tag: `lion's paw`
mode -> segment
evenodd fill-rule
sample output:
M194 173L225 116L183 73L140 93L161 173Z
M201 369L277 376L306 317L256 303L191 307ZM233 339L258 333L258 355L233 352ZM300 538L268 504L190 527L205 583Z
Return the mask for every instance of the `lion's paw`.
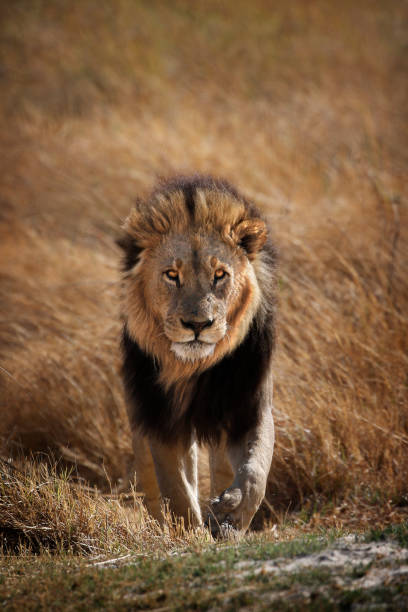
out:
M227 515L223 521L219 522L213 515L209 514L205 523L205 525L210 531L213 538L218 539L236 539L240 536L240 531L234 527L233 523L230 517Z
M239 532L240 526L240 514L238 510L242 502L242 491L238 488L230 489L225 490L222 495L211 500L210 509L206 524L214 537L223 538L227 538L236 537Z

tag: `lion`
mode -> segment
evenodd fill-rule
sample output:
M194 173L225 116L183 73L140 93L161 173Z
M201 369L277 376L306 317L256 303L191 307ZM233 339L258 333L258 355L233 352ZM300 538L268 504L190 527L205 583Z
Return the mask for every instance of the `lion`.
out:
M271 360L275 342L275 303L274 296L276 253L266 223L255 206L226 181L208 176L175 177L159 184L146 201L138 200L124 223L119 243L124 251L123 270L123 378L133 439L137 485L144 495L144 501L151 515L163 524L163 503L188 526L208 525L215 536L231 531L245 532L264 497L274 446ZM208 445L211 497L205 512L201 507L198 486L198 445Z

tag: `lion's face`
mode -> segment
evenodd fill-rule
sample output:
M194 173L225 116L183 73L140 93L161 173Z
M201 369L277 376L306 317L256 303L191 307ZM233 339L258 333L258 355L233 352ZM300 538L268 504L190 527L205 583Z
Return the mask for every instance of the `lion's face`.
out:
M232 307L245 281L245 275L248 271L245 258L239 256L215 235L196 234L192 232L186 235L170 235L148 256L149 264L145 261L154 275L146 289L146 296L155 316L159 321L164 334L171 344L170 349L180 360L191 361L206 358L212 355L217 344L227 336L231 325Z
M209 367L237 346L246 334L260 303L260 290L257 276L258 254L266 238L266 227L262 220L252 215L246 204L233 194L220 190L198 188L191 199L183 190L157 194L146 204L140 202L127 219L125 225L125 236L122 242L126 255L126 273L124 277L124 312L129 333L141 348L156 358L166 381L192 375L196 371Z

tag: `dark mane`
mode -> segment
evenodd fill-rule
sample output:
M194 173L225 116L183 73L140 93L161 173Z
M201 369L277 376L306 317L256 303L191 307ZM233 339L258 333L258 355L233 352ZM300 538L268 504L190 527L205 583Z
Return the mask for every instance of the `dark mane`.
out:
M207 190L215 190L230 195L235 199L241 201L252 217L261 217L259 210L250 202L233 186L225 179L208 175L194 174L189 176L183 175L179 175L173 176L167 179L162 179L152 193L150 198L153 198L159 194L165 195L178 191L182 191L189 212L192 218L194 215L194 197L198 189Z
M211 190L214 189L228 194L239 200L245 201L244 197L225 179L213 177L210 175L192 174L194 175L178 175L168 178L164 178L160 180L157 186L152 193L152 197L159 193L163 193L164 194L176 191L181 191L185 193L190 191L194 194L197 189Z
M258 410L261 387L269 369L275 341L273 313L269 313L254 320L244 341L231 353L196 378L191 401L187 410L181 417L175 416L173 391L166 393L158 382L158 370L153 358L143 352L137 344L131 339L125 325L123 330L122 343L124 361L122 369L128 403L129 416L132 425L140 427L145 434L153 435L166 444L181 438L188 440L194 429L199 442L218 442L224 430L232 441L238 440L257 424L259 417Z

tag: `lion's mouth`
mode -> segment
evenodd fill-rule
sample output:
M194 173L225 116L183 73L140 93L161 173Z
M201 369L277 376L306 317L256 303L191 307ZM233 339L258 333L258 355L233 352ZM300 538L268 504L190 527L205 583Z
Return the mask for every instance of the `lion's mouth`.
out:
M215 343L211 343L203 342L199 340L192 340L185 342L172 342L171 349L175 354L179 358L184 361L194 361L199 359L203 359L212 355L215 347Z

